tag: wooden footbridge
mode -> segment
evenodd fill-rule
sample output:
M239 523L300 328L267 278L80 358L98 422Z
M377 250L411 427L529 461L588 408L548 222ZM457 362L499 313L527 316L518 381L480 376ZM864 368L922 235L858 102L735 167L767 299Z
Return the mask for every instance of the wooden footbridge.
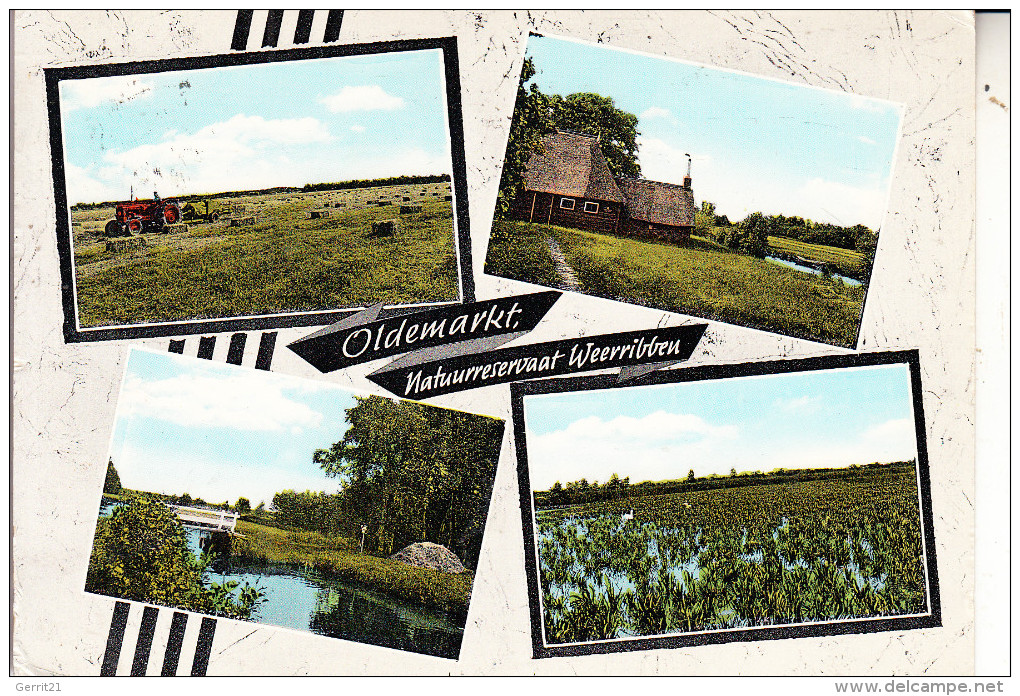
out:
M215 531L234 532L239 514L228 512L183 506L169 505L173 509L182 525L203 530Z

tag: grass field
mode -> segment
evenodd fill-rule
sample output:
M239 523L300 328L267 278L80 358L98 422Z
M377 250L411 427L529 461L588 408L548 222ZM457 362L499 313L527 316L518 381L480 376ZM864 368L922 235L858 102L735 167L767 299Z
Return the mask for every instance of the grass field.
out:
M89 327L337 309L378 303L403 304L459 300L460 295L455 252L453 214L448 182L307 193L286 193L211 200L210 208L229 216L232 206L245 206L245 214L257 216L254 226L230 227L224 220L214 223L190 223L186 232L144 235L146 247L122 251L107 251L103 228L115 209L72 210L73 251L80 327ZM394 236L373 238L369 235L373 221L400 218L400 232ZM400 214L399 205L423 205L423 212ZM306 219L306 211L328 209L330 217Z
M846 480L834 479L757 485L654 496L538 511L536 528L544 625L547 644L722 629L923 613L927 604L915 470L912 466L864 468L859 475ZM633 519L624 523L620 515L633 508Z
M486 273L555 287L557 278L543 238L550 237L558 242L584 293L848 347L854 347L865 294L864 286L851 287L838 280L809 274L729 250L710 240L693 237L686 247L543 225L505 221L495 223L485 266Z
M863 267L865 260L862 254L854 250L822 245L812 244L789 238L769 236L768 240L769 246L776 251L801 257L808 260L829 265L838 273L845 276L859 279L863 277Z
M239 519L236 530L240 535L233 540L231 555L232 559L277 563L291 563L311 566L325 576L356 583L426 606L440 609L461 618L466 616L473 579L472 571L451 574L408 565L402 562L359 553L350 539L326 537L316 532L306 531L288 531Z

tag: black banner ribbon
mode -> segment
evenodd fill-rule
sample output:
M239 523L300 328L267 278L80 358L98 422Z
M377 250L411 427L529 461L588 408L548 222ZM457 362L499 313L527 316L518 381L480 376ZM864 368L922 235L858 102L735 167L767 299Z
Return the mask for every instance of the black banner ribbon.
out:
M419 400L452 392L523 380L619 367L626 370L620 379L636 378L639 374L690 358L707 327L706 323L590 336L491 350L496 339L489 337L463 342L435 351L419 351L408 355L366 376L373 382L399 397ZM635 371L625 369L635 365L649 366L647 370Z
M289 348L321 372L325 373L381 358L447 344L498 337L503 337L502 343L508 341L511 334L522 335L534 329L561 295L559 291L545 291L536 293L487 300L466 304L439 308L379 319L380 303L289 344Z

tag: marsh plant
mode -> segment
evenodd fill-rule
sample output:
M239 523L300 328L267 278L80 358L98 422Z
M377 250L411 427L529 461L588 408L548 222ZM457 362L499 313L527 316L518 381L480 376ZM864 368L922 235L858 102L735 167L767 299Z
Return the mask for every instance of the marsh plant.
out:
M536 529L546 643L553 644L725 629L915 614L927 610L926 587L914 467L880 476L758 485L570 506L538 512ZM634 519L624 518L631 507Z

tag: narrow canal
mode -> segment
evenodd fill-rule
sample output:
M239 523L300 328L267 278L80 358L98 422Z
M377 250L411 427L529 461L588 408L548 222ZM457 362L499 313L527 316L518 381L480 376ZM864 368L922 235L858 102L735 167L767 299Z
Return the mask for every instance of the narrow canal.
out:
M322 635L452 659L458 658L464 628L441 611L416 605L365 587L321 576L313 569L291 564L244 564L221 560L206 572L206 581L221 584L235 579L241 588L246 583L262 589L265 599L250 619L255 622L316 633ZM198 556L200 533L198 529L186 529L190 549ZM109 516L118 504L104 499L99 517Z

